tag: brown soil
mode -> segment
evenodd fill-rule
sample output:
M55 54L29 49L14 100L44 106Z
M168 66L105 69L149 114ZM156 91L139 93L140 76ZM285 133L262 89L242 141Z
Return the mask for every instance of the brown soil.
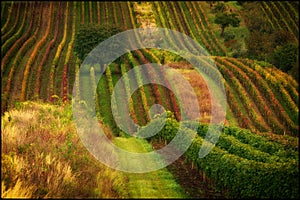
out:
M220 198L224 199L225 197L221 192L216 190L212 184L209 184L203 180L201 175L200 174L198 169L192 168L191 164L188 164L185 160L183 156L181 156L181 157L167 167L167 168L173 175L175 179L182 187L185 191L187 196L190 198L216 198L220 199ZM154 149L159 149L163 148L164 144L157 142L151 142L152 145Z

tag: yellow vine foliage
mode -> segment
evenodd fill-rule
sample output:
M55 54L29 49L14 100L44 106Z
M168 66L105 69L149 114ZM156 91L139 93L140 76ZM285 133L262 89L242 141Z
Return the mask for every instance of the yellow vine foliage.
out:
M38 42L30 56L26 64L26 67L24 73L24 77L22 82L22 86L20 100L23 101L24 101L25 97L26 88L28 75L29 73L30 68L39 49L45 42L49 34L51 26L51 22L53 6L52 2L50 2L50 15L48 19L48 22L46 32L45 34L39 42ZM36 36L35 34L34 38Z
M81 6L82 13L80 14L82 14L81 17L81 22L83 25L85 20L84 19L84 11L85 13L84 8L84 3L86 2L82 1Z
M12 15L13 5L14 7L14 2L11 2L11 7L9 8L9 12L8 17L4 25L1 29L1 34L3 34L10 23L9 24L11 16L14 14L16 13L13 13Z
M72 31L71 39L68 45L68 47L66 56L65 63L63 64L68 64L70 58L71 50L72 52L72 47L74 42L75 36L75 29L76 15L77 14L73 13ZM76 10L76 0L73 5L74 6L74 10Z
M19 38L8 51L4 56L2 60L1 61L1 73L3 73L4 69L4 67L9 67L6 64L8 63L9 57L14 48L17 48L18 45L17 45L19 40L21 39ZM29 7L27 3L26 2L25 10L23 7L24 11L24 15L18 30L11 38L16 37L18 37L23 29L25 25L25 21L27 21L24 19L27 19L28 7ZM4 44L1 45L4 46ZM30 28L30 25L29 26Z
M55 55L54 59L52 63L52 65L56 65L60 56L62 50L66 42L67 34L67 30L68 14L69 14L68 11L68 1L67 3L65 15L64 30L63 38L60 44L59 45Z
M50 89L49 93L50 99L54 89L54 76L55 68L58 62L59 57L66 42L67 35L68 13L69 15L68 11L69 5L67 1L67 3L65 15L64 27L64 31L63 38L60 44L59 45L54 58L51 66L50 73L49 83L50 85L49 87Z

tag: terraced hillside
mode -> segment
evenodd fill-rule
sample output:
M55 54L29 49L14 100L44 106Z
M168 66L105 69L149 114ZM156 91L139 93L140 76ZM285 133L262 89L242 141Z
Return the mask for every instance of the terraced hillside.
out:
M109 24L121 27L125 30L140 27L142 23L140 19L145 19L134 3L124 2L52 2L48 3L36 2L2 2L2 23L1 34L2 46L1 63L2 85L2 112L8 108L13 107L16 101L41 99L45 101L54 101L56 97L66 100L70 99L75 78L75 74L80 65L73 51L74 35L80 24ZM226 48L212 24L203 10L209 5L204 2L151 2L150 18L154 26L167 28L185 33L205 47L215 59L220 71L224 76L229 106L227 120L229 124L235 124L244 128L248 128L255 132L269 132L280 134L298 135L298 83L288 75L279 71L274 67L265 68L257 62L245 59L238 59L227 57L221 57L226 55ZM149 106L155 102L162 102L167 109L175 111L178 106L170 93L164 88L155 85L145 87L146 100L142 91L134 96L133 100L134 110L131 115L143 125L148 121L150 117L144 116ZM156 62L161 61L161 55L149 50L140 50L128 55L123 66L117 65L111 68L113 84L121 77L122 73L138 65L150 62ZM106 79L101 81L107 85L98 88L105 94L109 94L107 84L112 80ZM268 14L276 13L278 9L268 9L267 4L263 2L262 6ZM283 7L291 10L292 4L272 3L272 6ZM173 46L180 43L180 38L174 38ZM172 64L174 60L170 59L161 64ZM109 111L103 111L102 115L109 115ZM291 19L289 14L286 21ZM287 23L292 27L293 23ZM207 110L209 113L209 108L202 108Z
M229 13L236 12L241 21L239 27L226 26L225 37L221 33L222 27L215 23L217 3L193 1L179 2L95 2L91 1L59 2L22 2L6 1L1 3L1 113L5 118L4 124L7 128L12 127L16 119L12 119L14 108L27 112L27 101L38 101L55 105L70 112L71 100L82 100L85 95L82 88L87 85L96 90L95 103L98 120L106 125L111 139L122 146L126 140L130 144L136 144L136 149L151 149L146 140L124 139L128 136L122 132L114 118L113 109L120 109L118 120L123 119L128 114L136 124L154 126L160 119L154 119L149 110L153 104L159 104L174 114L170 119L170 128L162 129L157 136L147 141L151 144L160 143L169 143L182 119L181 106L174 92L167 87L157 84L144 84L149 80L159 80L171 87L173 82L163 71L155 67L142 75L136 66L152 63L168 66L183 76L192 86L197 97L200 112L195 115L201 124L195 132L195 122L184 122L184 130L187 135L196 134L196 139L184 155L185 163L198 170L203 181L227 197L299 197L298 164L299 111L299 83L289 74L266 62L267 53L264 60L249 59L246 55L247 48L245 40L251 35L246 25L247 21L239 11L243 6L238 2L225 2ZM202 46L210 55L222 77L222 82L225 87L227 101L225 127L215 148L204 161L198 158L199 149L205 137L205 131L212 118L212 100L203 77L199 74L193 65L179 55L163 50L150 48L140 49L128 52L107 66L92 66L87 73L86 79L79 79L82 61L78 58L74 49L77 33L83 25L95 25L119 27L123 31L138 28L155 27L166 28L186 34ZM297 44L299 40L299 2L260 2L257 12L268 22L265 35L268 31L279 30ZM14 155L19 155L18 159L27 154L34 140L26 140L26 144L13 143L16 147L5 149L7 169L10 174L16 173L7 165L14 166ZM170 38L168 45L177 50L188 49L194 52L198 47L176 35ZM96 184L101 175L96 179L86 175L95 191L80 191L77 196L100 196ZM54 139L63 140L61 151L70 151L75 148L64 131L63 139L51 134ZM112 98L114 87L121 78L125 78L121 90L123 94ZM54 193L47 189L40 188L31 194L37 197L46 197ZM135 175L125 174L128 178L125 182L135 189L142 189L134 184ZM37 125L31 130L29 120L26 124L26 133L35 134ZM59 115L60 111L50 112L60 119L71 117L70 113L66 116ZM103 67L107 67L98 83L95 78L101 71ZM164 172L171 183L180 189L168 172ZM71 161L72 170L79 171L76 161ZM9 144L9 129L4 129L6 133L5 144ZM135 73L130 80L124 75L131 70ZM122 197L122 191L112 191L113 196ZM128 123L126 128L134 132L138 129ZM143 85L133 92L130 84ZM42 123L44 128L45 110L42 105ZM192 98L192 94L183 90L186 99ZM5 181L17 182L17 178L8 177ZM137 190L125 194L132 193L134 197L139 197ZM209 69L209 64L203 60L203 67ZM129 97L129 108L124 107ZM119 184L112 181L114 175L108 179L114 184ZM76 97L72 96L73 88L76 92ZM78 189L77 185L72 187L74 191ZM194 115L192 105L189 110ZM22 125L12 130L22 129ZM49 125L49 130L57 130ZM275 51L281 48L274 46ZM169 193L185 196L180 193ZM236 32L234 38L231 32ZM122 103L113 105L117 101ZM155 174L156 180L160 177Z

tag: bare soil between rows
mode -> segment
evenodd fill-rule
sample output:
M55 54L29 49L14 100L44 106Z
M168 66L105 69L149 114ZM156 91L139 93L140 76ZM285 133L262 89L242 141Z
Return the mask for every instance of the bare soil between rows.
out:
M227 197L220 191L217 191L212 184L208 184L206 180L205 182L200 174L198 169L192 168L192 165L186 162L184 156L182 156L179 158L174 162L166 167L173 175L178 184L182 185L181 186L185 191L187 196L191 198L212 198L223 199ZM156 141L151 143L154 149L160 149L164 147L164 144L163 144Z

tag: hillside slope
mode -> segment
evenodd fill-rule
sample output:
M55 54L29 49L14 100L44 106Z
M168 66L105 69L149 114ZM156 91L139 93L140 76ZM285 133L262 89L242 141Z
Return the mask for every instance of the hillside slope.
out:
M228 103L227 114L227 123L250 129L254 132L269 132L279 134L298 135L299 128L298 123L298 102L298 83L289 76L273 67L266 67L265 63L244 59L240 59L228 57L226 43L220 38L218 25L212 23L213 14L206 12L210 5L205 2L150 2L144 11L134 3L123 2L1 2L1 37L2 45L1 50L2 100L2 113L10 107L14 107L16 102L26 100L56 101L58 97L63 100L70 100L75 79L75 74L81 65L73 52L74 34L81 24L93 24L114 25L126 30L145 26L150 21L148 25L167 28L185 33L200 43L214 58L219 70L224 77ZM151 85L143 87L143 91L135 93L132 99L134 107L131 114L136 122L142 124L149 122L148 109L154 103L161 103L167 109L178 113L179 109L173 94L165 88ZM163 54L153 50L142 50L134 52L123 59L123 63L118 63L111 68L112 80L101 80L98 86L99 93L103 96L109 95L108 87L110 83L115 84L122 74L137 65L152 62L172 65L178 58ZM101 117L109 118L104 120L113 130L119 131L112 120L112 116L109 110L110 98L106 97L99 104ZM200 121L209 121L209 102L204 98L205 103L199 102L203 107L204 113L200 113ZM174 38L173 44L186 46L192 48L191 44L180 43L180 38ZM270 19L271 14L264 3L262 4ZM284 26L289 30L290 28L285 22ZM180 69L188 63L182 63ZM273 24L279 26L279 21ZM274 18L282 16L277 14ZM280 4L281 7L286 5Z
M222 36L222 27L214 22L217 15L215 9L222 9L222 3L216 2L191 1L171 2L123 2L70 1L54 2L1 1L1 8L1 164L2 186L1 197L66 198L90 197L97 198L157 197L184 197L192 195L186 187L194 187L193 183L184 185L184 181L192 180L195 173L202 182L190 190L198 191L197 197L220 197L257 198L263 197L280 198L299 198L299 84L293 77L267 62L267 58L276 50L281 60L287 61L280 53L294 56L293 52L284 52L284 48L273 44L285 43L285 36L290 37L291 41L299 41L299 2L256 2L254 10L240 12L243 2L226 1L227 13L237 12L241 20L240 27L226 27L225 35ZM205 158L199 158L199 150L203 143L208 125L211 121L213 99L204 80L192 64L179 55L164 50L154 49L140 49L126 53L109 65L87 67L88 71L79 72L85 67L75 53L74 47L76 43L75 36L83 25L117 27L124 31L137 28L154 27L166 28L186 34L202 46L208 53L222 77L227 99L226 120L217 144ZM184 115L172 86L175 76L170 76L161 68L153 68L142 74L136 66L157 63L161 66L167 66L185 78L192 87L197 97L200 113L194 113L196 104L190 103L188 108L193 116L201 122L183 121L183 127L185 135L196 134L195 139L181 158L182 166L173 174L165 168L148 174L131 174L113 170L98 162L85 148L76 131L73 120L72 100L84 106L88 104L83 100L86 95L93 95L92 90L86 90L86 86L95 90L94 102L97 118L108 138L124 149L146 152L171 142L176 130ZM125 123L126 129L138 134L161 123L159 115L154 116L151 106L157 104L162 105L172 117L167 120L167 126L152 138L147 141L130 137L120 129L119 124L114 117L114 110L120 110L116 118L120 121L130 116L134 123L143 126L138 128L133 124ZM196 45L176 35L169 38L168 45L177 50L197 50ZM187 101L193 99L192 90L186 91L183 85L177 84L179 90ZM119 95L112 99L114 88L121 78L125 78ZM186 180L180 175L180 169L187 169L187 165L193 169L194 173L185 172ZM144 84L150 80L156 80L166 83L167 87L157 84ZM259 60L251 59L247 51L258 55ZM209 71L211 66L204 60L201 64ZM253 35L247 23L258 29ZM123 164L129 164L125 156L120 159ZM131 70L133 74L130 79L124 75ZM97 84L96 77L103 71L103 75ZM271 34L275 29L280 31L276 37ZM130 163L140 167L141 160ZM136 90L131 89L137 85L143 85ZM130 100L126 109L126 96ZM175 177L181 180L180 184L176 182ZM77 95L72 96L73 88ZM297 72L297 65L292 69ZM182 148L180 144L174 148ZM217 115L222 115L221 110ZM252 22L247 16L251 16Z
M71 105L67 104L54 105L38 102L27 102L19 103L17 107L6 112L1 120L2 143L1 148L2 152L1 161L2 183L1 197L63 198L81 197L86 198L123 198L132 197L136 198L145 197L185 197L195 194L186 192L183 188L174 178L174 174L180 179L181 168L171 172L166 168L147 173L127 173L110 169L95 159L83 145L76 131L72 118ZM226 126L215 148L203 159L197 159L198 150L206 133L207 125L200 124L197 131L197 135L189 149L184 154L185 163L181 166L191 165L196 169L202 183L200 185L207 187L205 191L201 188L193 188L201 198L208 194L213 196L221 191L229 197L241 196L246 197L294 197L299 196L298 164L299 156L297 138L285 136L276 137L260 136L254 134L249 131L235 127ZM127 151L143 153L153 151L152 144L172 138L178 123L173 116L166 125L149 143L144 139L129 137L114 137L108 128L101 127L114 144ZM140 166L140 161L150 165L155 161L164 162L163 157L158 154L154 154L155 160L133 160L129 163L125 155L120 157L120 164ZM193 130L189 129L197 124L193 122L184 122L184 130L188 135ZM144 131L156 124L161 119L155 118ZM186 175L182 175L186 178L193 178ZM278 189L284 191L278 194ZM220 176L227 177L219 180ZM173 126L168 125L171 122ZM160 146L164 144L160 142ZM272 181L268 181L271 177Z
M14 109L9 110L1 118L1 198L74 198L78 197L87 198L113 198L128 197L128 191L126 188L126 178L119 171L115 171L107 167L94 158L87 150L82 143L76 131L74 123L72 119L71 105L54 105L38 102L23 102ZM107 128L106 133L112 137Z

